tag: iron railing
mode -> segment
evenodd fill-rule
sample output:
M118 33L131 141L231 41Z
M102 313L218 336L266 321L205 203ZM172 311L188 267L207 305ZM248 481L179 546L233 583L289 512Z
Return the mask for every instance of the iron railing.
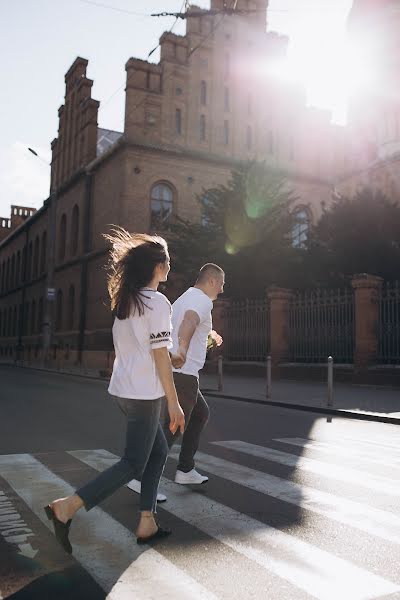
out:
M269 313L267 299L259 299L235 300L225 309L224 316L224 337L223 354L225 359L243 361L265 361L269 350Z
M400 281L385 284L381 291L379 302L378 337L378 362L389 364L396 364L400 363Z
M294 362L315 363L326 362L328 356L332 356L336 363L352 363L355 337L354 308L354 296L351 289L343 288L344 289L328 290L319 289L296 293L290 304L288 332L289 344L289 361Z

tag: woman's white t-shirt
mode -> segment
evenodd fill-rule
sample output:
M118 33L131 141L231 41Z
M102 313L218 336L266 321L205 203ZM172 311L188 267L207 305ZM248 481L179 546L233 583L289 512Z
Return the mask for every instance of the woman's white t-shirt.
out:
M164 391L156 369L152 349L164 347L172 348L171 331L171 306L167 298L158 291L143 288L144 312L140 317L137 310L128 318L123 320L115 318L112 330L115 355L113 370L108 390L110 394L123 398L151 400L164 396Z

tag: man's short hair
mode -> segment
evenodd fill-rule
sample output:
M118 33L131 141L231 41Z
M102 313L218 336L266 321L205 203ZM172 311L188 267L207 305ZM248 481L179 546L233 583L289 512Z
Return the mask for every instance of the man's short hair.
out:
M222 268L217 265L213 263L207 263L202 266L200 270L197 278L196 283L203 283L209 279L215 277L223 277L225 273Z

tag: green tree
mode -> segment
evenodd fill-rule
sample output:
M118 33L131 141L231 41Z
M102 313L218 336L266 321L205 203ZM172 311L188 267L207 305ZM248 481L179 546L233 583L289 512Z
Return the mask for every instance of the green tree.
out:
M191 285L200 265L206 262L216 262L223 267L227 275L227 293L235 297L262 295L266 286L272 283L282 284L288 271L287 264L291 264L296 254L291 243L292 220L290 210L292 204L296 199L284 177L276 171L266 167L264 163L250 163L233 170L228 184L205 190L197 199L201 205L202 223L193 223L178 219L172 224L169 239L174 271L180 276L183 285Z
M400 205L386 197L381 192L377 192L365 187L352 198L344 197L336 200L325 210L310 236L303 266L305 277L311 285L319 284L328 285L340 285L348 281L351 276L357 273L365 272L382 277L387 280L399 279L400 266Z

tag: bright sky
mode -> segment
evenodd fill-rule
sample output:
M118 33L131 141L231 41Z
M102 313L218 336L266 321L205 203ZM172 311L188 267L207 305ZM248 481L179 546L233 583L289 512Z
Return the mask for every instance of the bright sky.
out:
M78 55L89 59L88 76L95 80L91 96L101 101L99 116L99 126L123 131L125 64L130 56L146 58L148 53L156 44L163 31L171 28L174 18L151 18L96 6L83 0L14 0L0 3L0 51L1 55L0 78L0 216L9 217L11 203L40 208L49 191L49 166L28 152L27 146L34 148L46 162L50 160L50 143L57 134L57 111L64 98L64 74ZM351 75L345 73L344 41L345 21L353 0L270 0L268 28L290 36L288 76L297 73L306 85L309 104L332 110L334 122L345 122L346 98L346 86ZM98 4L103 4L127 11L147 14L155 12L180 10L183 0L98 0ZM197 0L194 4L208 8L210 0ZM184 23L179 21L174 31L184 34ZM151 60L158 60L158 54L154 53Z

